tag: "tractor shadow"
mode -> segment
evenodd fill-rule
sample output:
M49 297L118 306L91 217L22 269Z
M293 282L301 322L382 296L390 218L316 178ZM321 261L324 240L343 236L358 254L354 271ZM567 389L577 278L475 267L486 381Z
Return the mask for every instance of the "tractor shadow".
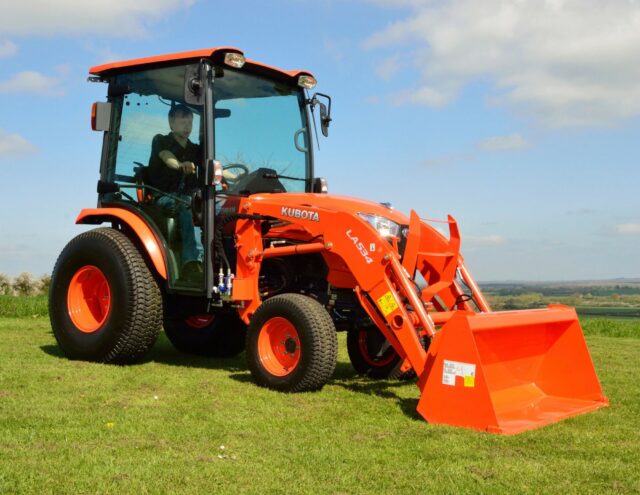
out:
M160 338L156 343L149 353L141 363L150 362L186 368L193 368L217 370L223 370L232 373L244 371L246 368L244 353L232 358L218 358L188 354L179 351L165 338Z
M348 391L367 395L393 401L397 404L400 410L409 418L423 423L424 419L417 413L416 409L418 402L418 398L407 398L399 395L394 391L403 388L416 386L412 380L405 381L397 380L384 380L368 378L357 374L350 363L342 362L338 362L334 373L332 379L327 382L327 386L333 386L340 387ZM243 361L244 368L237 372L229 374L229 378L242 383L255 383L250 373L246 368ZM309 393L322 393L322 391L306 392Z
M127 363L127 367L141 366L150 363L155 363L186 368L197 368L202 369L223 370L231 373L246 372L246 365L244 353L232 358L215 358L192 355L182 353L177 350L162 336L147 354L140 360L134 363ZM60 347L54 344L39 346L42 352L56 358L63 360L68 359L63 352ZM247 370L247 382L252 380Z
M44 353L57 358L63 359L67 359L66 357L59 346L55 345L49 345L44 345L40 346L40 348Z
M386 401L390 400L396 403L401 411L409 418L418 421L423 422L424 420L416 411L419 398L408 398L398 394L396 391L400 390L404 390L408 387L415 387L414 380L393 380L375 379L356 374L352 367L348 364L342 365L350 369L349 375L341 377L336 373L333 379L329 381L329 385L337 386L349 391L383 399Z
M349 362L338 362L332 378L326 385L340 387L349 391L387 400L394 401L402 412L409 418L418 421L423 421L422 417L416 412L418 398L407 398L400 395L395 391L415 386L412 380L407 381L374 379L358 375ZM126 366L139 366L149 363L158 363L175 367L219 370L223 370L229 373L228 377L238 382L248 384L255 382L248 369L244 352L233 358L213 358L197 356L181 353L176 349L162 336L147 355L141 361ZM40 346L42 352L58 359L68 360L59 346L50 344Z

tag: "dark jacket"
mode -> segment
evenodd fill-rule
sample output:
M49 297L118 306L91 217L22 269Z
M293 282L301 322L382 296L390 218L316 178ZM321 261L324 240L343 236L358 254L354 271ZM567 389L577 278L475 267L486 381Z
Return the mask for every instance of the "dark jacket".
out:
M149 161L149 179L150 185L166 192L173 193L189 193L197 184L197 174L185 176L181 170L174 170L169 168L159 157L159 153L165 150L173 153L176 158L179 162L190 161L194 163L198 170L202 159L200 146L188 140L186 146L182 147L175 139L172 134L164 135L159 134L153 137L151 155Z

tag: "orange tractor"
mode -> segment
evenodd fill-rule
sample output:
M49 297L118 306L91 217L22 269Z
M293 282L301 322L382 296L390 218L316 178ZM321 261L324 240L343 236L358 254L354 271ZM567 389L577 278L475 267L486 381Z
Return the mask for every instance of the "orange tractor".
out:
M493 312L459 255L460 235L454 218L447 218L449 236L443 235L412 211L408 217L388 205L327 194L326 180L314 177L312 128L327 135L332 101L327 95L308 93L317 83L310 72L281 70L246 58L239 49L223 47L113 63L92 68L90 80L107 84L107 101L93 104L92 127L104 133L97 207L80 211L77 224L111 224L78 235L61 252L53 273L49 303L53 332L68 358L127 364L142 357L153 345L162 327L170 341L181 351L216 357L231 357L245 350L249 368L257 384L288 393L321 389L331 377L337 362L337 331L346 331L349 356L357 371L375 378L414 377L421 392L417 410L428 421L512 435L607 405L573 308L556 305L540 310Z

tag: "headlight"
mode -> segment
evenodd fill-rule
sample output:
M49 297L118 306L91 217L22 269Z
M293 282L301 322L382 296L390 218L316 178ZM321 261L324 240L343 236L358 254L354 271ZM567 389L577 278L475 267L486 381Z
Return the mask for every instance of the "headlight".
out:
M303 88L308 89L312 89L316 86L317 82L315 78L313 76L304 74L306 75L300 75L298 79L298 85Z
M242 68L245 64L246 60L243 54L233 52L229 52L225 54L224 60L225 64L238 69Z
M358 213L358 216L367 221L373 228L377 230L380 235L384 237L398 237L400 233L400 225L384 217L370 214Z

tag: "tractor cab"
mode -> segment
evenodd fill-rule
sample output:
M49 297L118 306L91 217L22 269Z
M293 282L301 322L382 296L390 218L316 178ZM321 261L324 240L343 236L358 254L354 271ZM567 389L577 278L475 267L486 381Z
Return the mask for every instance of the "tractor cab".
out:
M92 80L108 83L108 102L94 104L93 129L105 132L99 186L99 207L126 208L147 222L163 245L166 259L168 290L212 294L214 284L212 244L216 217L221 211L236 208L240 197L258 193L312 192L324 183L313 181L312 114L316 106L320 107L322 131L325 135L330 117L318 94L309 97L307 91L316 85L311 73L300 71L284 71L246 59L238 49L222 48L117 63L91 68ZM185 227L192 216L194 225Z

